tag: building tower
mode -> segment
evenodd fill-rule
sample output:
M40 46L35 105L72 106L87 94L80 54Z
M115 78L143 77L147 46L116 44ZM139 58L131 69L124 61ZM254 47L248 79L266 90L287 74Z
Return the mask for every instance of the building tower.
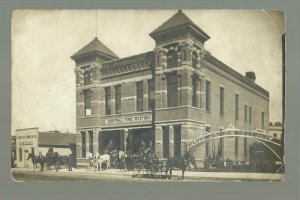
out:
M100 124L100 120L99 117L102 109L100 99L101 94L100 85L100 70L102 63L120 58L107 47L96 37L96 38L73 55L70 57L75 61L76 65L75 69L76 79L76 129L83 126L88 127L94 127L99 128ZM99 130L95 129L92 129L88 131L81 131L77 130L77 157L81 158L85 158L88 152L98 152L98 138Z
M178 156L183 154L186 150L186 146L188 142L195 138L195 134L189 131L187 127L194 127L198 133L204 132L204 122L205 115L204 111L205 105L205 85L203 59L206 52L204 48L204 44L210 37L184 14L180 9L178 12L160 26L150 33L150 36L156 41L155 54L156 63L155 74L156 100L155 115L155 121L165 121L166 125L157 124L156 129L156 138L161 138L156 141L163 140L162 144L157 144L156 151L160 157ZM187 113L186 115L174 115L172 111L176 110L182 114ZM166 121L165 116L173 116ZM163 138L167 135L168 140ZM169 149L165 148L169 145Z

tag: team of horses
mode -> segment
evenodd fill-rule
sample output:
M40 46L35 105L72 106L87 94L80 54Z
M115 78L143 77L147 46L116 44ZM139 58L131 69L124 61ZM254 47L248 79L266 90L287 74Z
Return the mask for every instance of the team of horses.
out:
M55 152L52 154L51 154L48 152L45 156L41 155L38 156L33 154L34 153L29 153L27 160L31 160L33 165L33 170L36 171L38 167L38 163L40 166L40 171L49 170L54 166L57 171L62 166L63 166L67 167L69 163L69 159L71 159L67 156L62 156Z
M133 162L132 157L126 155L125 152L121 151L114 150L114 152L110 152L105 154L88 154L88 159L92 162L92 166L95 166L95 171L102 170L102 164L106 164L106 170L110 168L112 158L117 159L122 162L125 170L129 169L130 163ZM31 153L29 155L27 159L32 161L33 166L33 170L36 171L39 163L42 171L46 169L51 169L51 166L55 166L56 170L62 165L66 165L69 163L68 156L61 156L55 152L50 154L49 152L44 156L37 156ZM182 157L175 157L167 159L165 165L165 173L168 178L172 179L172 171L175 169L180 169L182 172L182 179L184 179L184 174L186 170L190 169L190 165L193 165L194 169L197 170L197 166L195 158L193 154L187 151ZM148 153L152 156L153 154Z

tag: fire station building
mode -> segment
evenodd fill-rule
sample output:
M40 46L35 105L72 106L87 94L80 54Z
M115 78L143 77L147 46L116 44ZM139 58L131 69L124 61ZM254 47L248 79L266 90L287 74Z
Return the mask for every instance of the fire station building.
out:
M188 18L180 9L179 11L150 34L156 45L152 51L124 58L120 58L96 38L77 52L71 58L75 61L76 87L76 154L78 159L85 158L89 152L102 153L107 145L113 145L123 151L134 153L138 152L142 144L153 149L159 158L164 158L183 155L187 148L187 144L202 134L221 130L232 124L239 129L250 130L260 129L268 131L269 113L269 92L259 86L255 82L255 72L248 72L243 76L210 54L205 48L205 43L210 37L197 25ZM195 152L196 158L200 160L214 153L218 149L222 157L234 159L236 161L244 161L248 159L248 149L251 142L243 138L227 139L223 137L198 148Z

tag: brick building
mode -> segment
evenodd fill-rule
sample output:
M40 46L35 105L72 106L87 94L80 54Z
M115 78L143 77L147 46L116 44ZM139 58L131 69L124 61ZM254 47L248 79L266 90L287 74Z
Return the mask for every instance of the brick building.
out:
M142 145L152 148L159 158L164 158L181 155L186 151L188 143L203 133L222 130L231 124L240 129L252 130L261 129L268 131L269 113L269 92L255 84L255 72L248 72L243 76L223 63L205 50L205 43L210 37L180 10L150 34L156 45L154 50L130 57L120 58L96 38L71 57L76 63L75 71L76 75L76 145L78 158L86 158L88 152L102 152L109 144L128 152L137 152ZM248 149L251 142L243 138L230 139L222 138L199 147L195 152L196 158L201 159L214 153L217 149L222 157L234 159L236 161L244 161L248 159Z

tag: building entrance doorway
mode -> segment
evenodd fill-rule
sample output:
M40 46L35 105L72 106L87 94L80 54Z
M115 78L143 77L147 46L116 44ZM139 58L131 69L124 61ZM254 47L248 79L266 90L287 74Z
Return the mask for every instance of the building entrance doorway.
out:
M27 150L25 150L24 153L24 166L27 167L29 166L29 160L27 159L29 155L29 151Z
M107 152L108 151L112 151L110 150L116 149L120 150L120 131L105 131L100 134L102 136L100 136L102 140L101 139L100 153L102 154Z
M131 152L134 154L141 152L141 151L146 149L149 148L153 151L155 150L154 147L154 131L151 129L135 129L137 130L132 130L130 139L129 150Z

